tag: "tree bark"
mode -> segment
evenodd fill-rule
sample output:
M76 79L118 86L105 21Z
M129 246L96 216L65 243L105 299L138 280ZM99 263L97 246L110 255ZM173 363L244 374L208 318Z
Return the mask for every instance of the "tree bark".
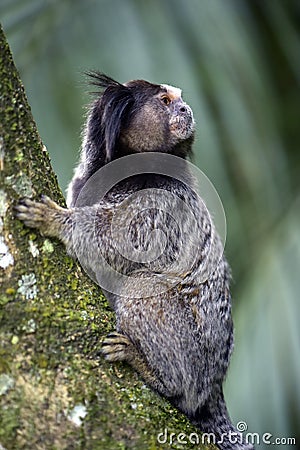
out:
M63 205L64 200L51 166L48 154L39 137L24 91L3 33L0 28L0 115L0 346L0 449L103 449L107 450L126 449L195 448L196 435L201 436L184 417L166 401L148 389L130 367L120 363L112 365L105 362L99 354L102 337L114 328L114 316L100 290L86 275L77 263L69 257L59 242L47 239L27 228L14 217L13 206L20 197L26 196L38 199L41 194L46 194Z

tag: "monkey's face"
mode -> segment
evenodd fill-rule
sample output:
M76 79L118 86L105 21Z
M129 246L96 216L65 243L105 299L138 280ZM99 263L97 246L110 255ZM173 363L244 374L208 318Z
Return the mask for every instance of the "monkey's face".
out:
M192 110L189 105L185 103L182 99L181 94L181 90L177 88L167 85L162 85L163 93L159 95L159 100L168 108L169 112L169 126L171 136L173 136L174 141L180 140L185 140L191 137L194 133L194 128L195 124L193 116Z
M192 141L194 133L194 122L192 110L182 99L180 89L167 85L154 85L140 81L126 83L127 87L138 90L135 96L135 106L132 114L128 122L121 131L120 137L121 143L134 152L157 151L178 153L177 148L182 147L185 141ZM143 85L144 91L141 96L141 88Z
M165 152L184 157L190 153L194 134L194 122L192 110L182 99L180 89L164 84L160 85L141 80L137 80L122 84L99 72L89 72L89 76L93 79L92 83L103 90L94 103L87 124L87 130L86 141L88 145L89 159L93 159L93 167L99 167L103 164L127 154L145 152Z

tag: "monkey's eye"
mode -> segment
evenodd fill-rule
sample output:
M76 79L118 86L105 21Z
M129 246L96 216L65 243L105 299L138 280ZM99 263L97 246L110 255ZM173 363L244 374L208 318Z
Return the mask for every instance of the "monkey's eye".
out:
M166 95L163 95L161 98L162 101L167 107L171 102L170 98Z

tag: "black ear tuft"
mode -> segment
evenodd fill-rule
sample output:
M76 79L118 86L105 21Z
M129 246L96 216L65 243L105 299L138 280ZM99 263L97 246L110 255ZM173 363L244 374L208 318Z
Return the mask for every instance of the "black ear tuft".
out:
M107 162L111 161L117 154L116 148L118 139L121 133L122 127L126 126L133 112L134 99L133 90L126 86L114 80L101 72L95 71L90 71L85 73L92 80L90 84L101 88L102 92L94 104L91 114L89 126L89 137L93 143L92 150L93 155L89 155L96 161L92 166L97 167L96 160Z
M120 84L118 85L111 85L103 92L101 100L103 111L101 123L104 134L106 153L106 162L111 161L115 155L115 148L122 129L128 124L133 111L134 98L131 90L125 86Z
M83 73L88 77L89 81L88 80L89 84L105 89L110 86L123 86L120 83L103 73L99 71L95 70L90 70Z

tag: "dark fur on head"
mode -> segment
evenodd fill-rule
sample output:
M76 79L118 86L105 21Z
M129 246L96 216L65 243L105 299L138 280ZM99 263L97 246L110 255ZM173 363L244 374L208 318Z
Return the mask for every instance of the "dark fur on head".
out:
M86 73L91 79L91 84L103 90L100 96L97 91L98 97L94 103L90 120L89 137L97 154L101 161L99 168L103 163L103 156L106 163L112 160L117 156L122 156L116 147L120 136L121 130L127 127L133 114L138 112L140 104L144 101L147 96L158 94L160 86L141 80L135 81L125 85L120 83L100 72L96 71L91 71Z
M154 84L143 80L135 80L122 84L102 73L97 71L86 72L91 84L99 89L95 93L96 97L91 106L85 130L80 164L76 170L72 185L69 189L68 204L74 204L75 198L89 177L104 165L117 158L130 154L140 152L161 152L170 153L184 158L191 153L191 146L193 141L194 127L193 117L191 108L182 101L180 90L171 86ZM71 195L70 188L73 192Z
M133 105L134 99L131 91L125 86L100 72L94 71L85 73L91 78L91 84L104 90L101 95L97 92L98 97L94 103L91 112L87 134L88 139L91 145L89 146L90 156L96 164L96 170L102 166L103 164L112 160L115 152L116 144L120 134L121 129L128 120L128 116ZM97 164L95 159L99 159Z

